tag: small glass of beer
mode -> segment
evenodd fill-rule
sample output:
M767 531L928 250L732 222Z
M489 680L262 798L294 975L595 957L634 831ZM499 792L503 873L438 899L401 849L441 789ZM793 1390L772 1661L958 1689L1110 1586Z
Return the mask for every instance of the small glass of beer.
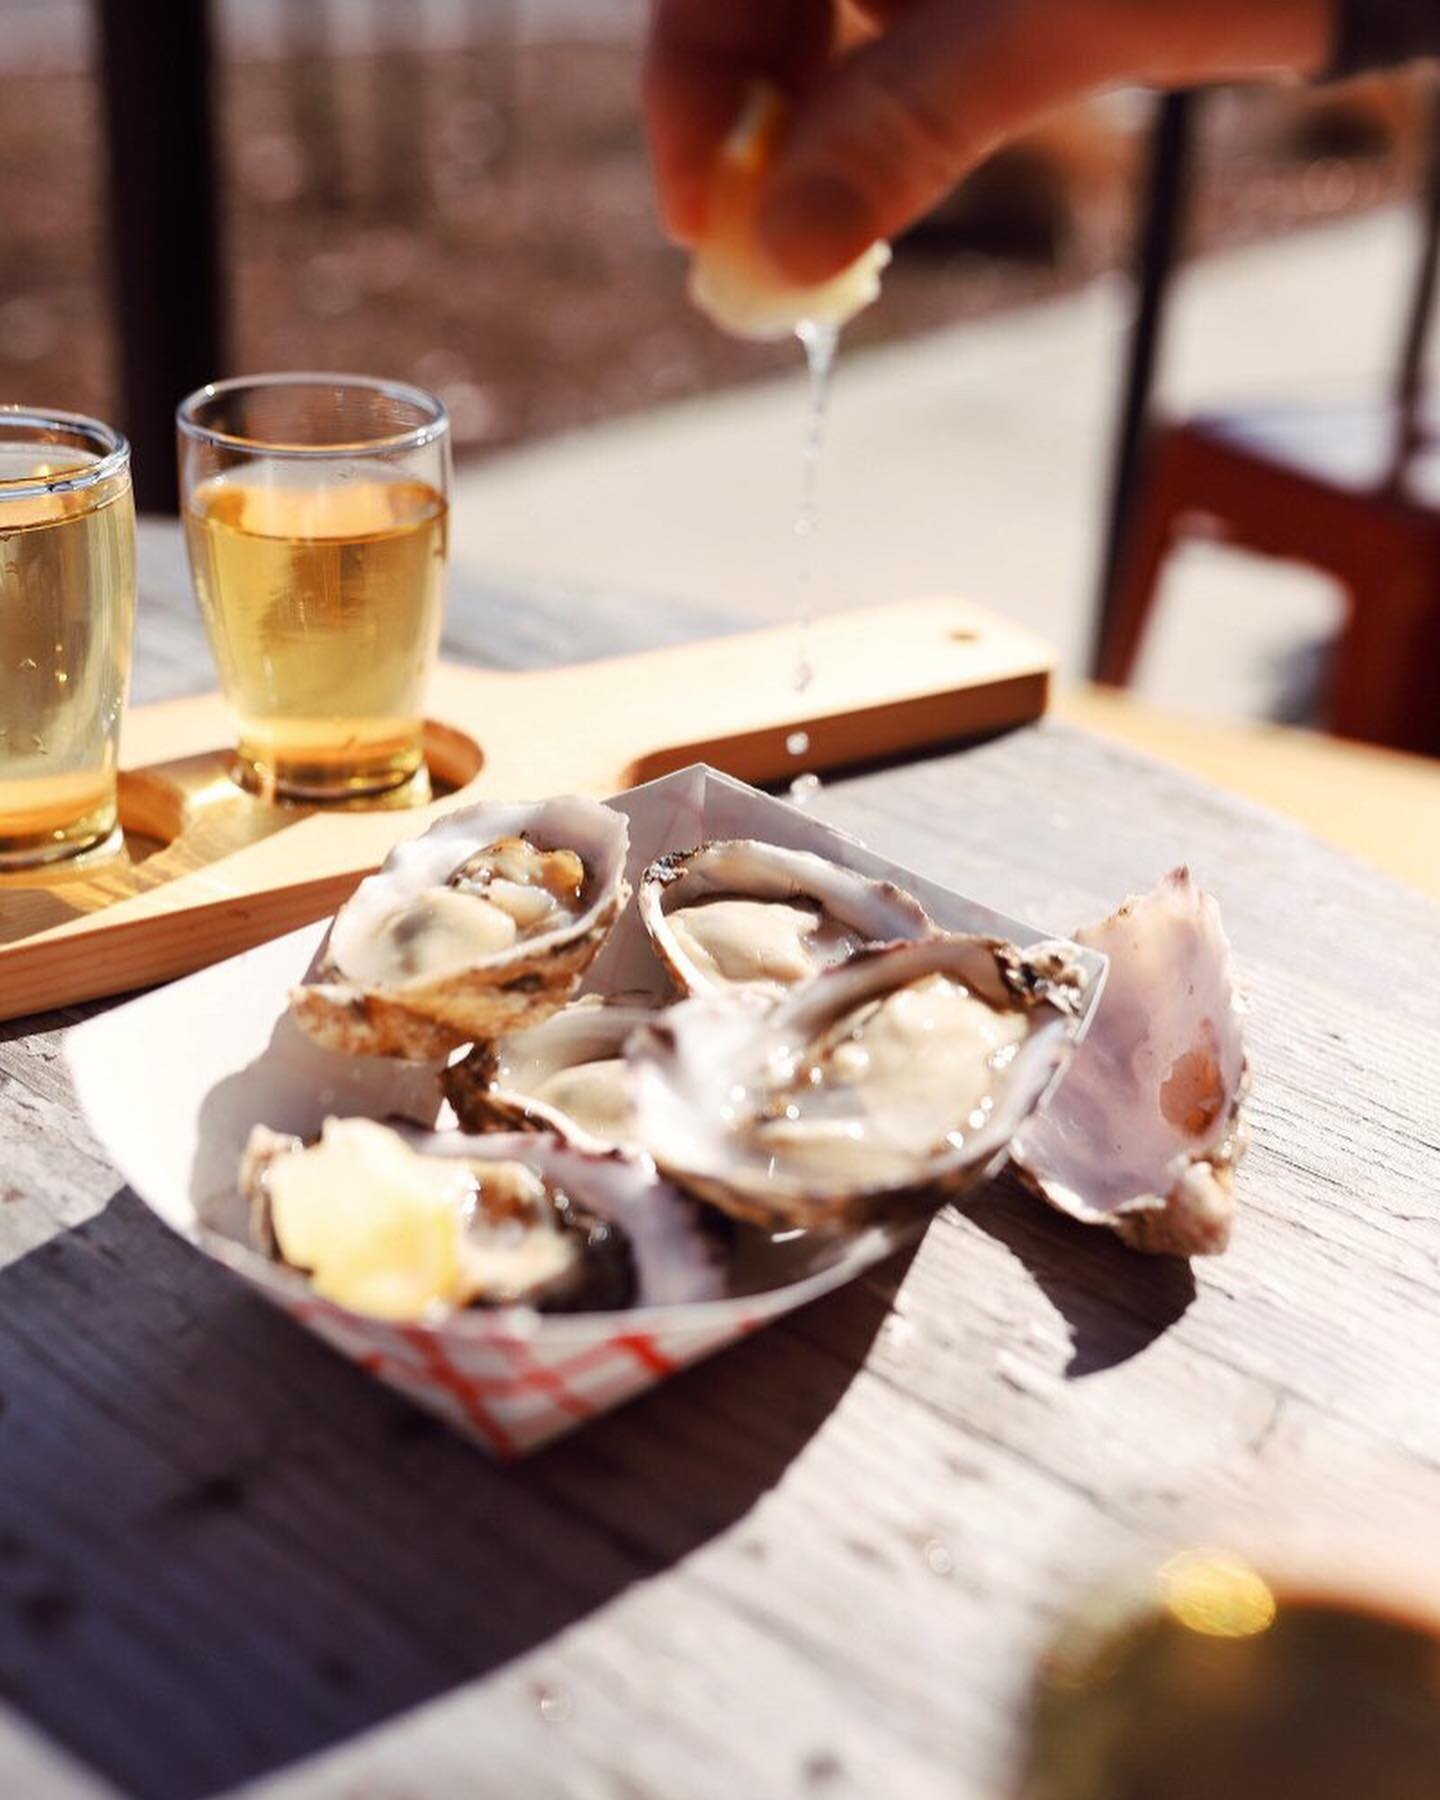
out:
M1436 1585L1432 1482L1422 1464L1413 1475L1396 1475L1391 1499L1408 1483L1404 1511L1385 1515L1386 1487L1351 1492L1355 1523L1344 1527L1303 1511L1305 1490L1277 1497L1277 1517L1267 1524L1232 1520L1225 1536L1176 1550L1093 1589L1070 1609L1036 1672L1016 1800L1272 1800L1414 1800L1440 1792L1440 1598Z
M100 422L69 414L0 406L0 872L119 847L115 755L130 669L135 606L135 531L129 447L122 436Z
M412 386L345 375L283 374L213 383L191 395L178 409L182 503L192 576L238 737L238 780L261 796L314 804L372 799L420 803L430 796L422 750L423 698L441 630L450 460L449 416L439 399Z

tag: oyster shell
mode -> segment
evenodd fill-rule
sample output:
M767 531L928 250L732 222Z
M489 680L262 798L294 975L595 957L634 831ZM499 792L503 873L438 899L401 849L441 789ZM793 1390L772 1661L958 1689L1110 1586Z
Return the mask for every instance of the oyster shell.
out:
M1183 1255L1217 1253L1228 1244L1234 1213L1233 1175L1246 1143L1242 1117L1249 1075L1241 1028L1243 1008L1233 985L1230 952L1216 904L1182 866L1167 875L1149 895L1129 898L1109 919L1076 933L1076 941L1108 955L1109 974L1089 1029L1057 1090L1021 1131L1013 1152L1022 1174L1048 1201L1077 1219L1111 1228L1135 1249Z
M573 795L537 803L480 805L450 813L421 836L395 847L379 872L363 881L333 920L315 973L291 995L291 1011L307 1034L329 1049L423 1060L440 1056L461 1044L537 1022L560 1008L572 994L630 893L624 874L629 829L622 813Z
M824 857L755 840L730 840L660 857L648 867L640 881L636 908L649 938L680 992L691 994L737 994L774 1000L825 968L841 963L867 945L928 936L937 929L918 902L892 883L871 879Z
M473 1047L467 1056L447 1068L441 1082L463 1131L474 1132L501 1130L547 1130L592 1148L622 1147L633 1142L631 1103L622 1046L633 1031L654 1018L658 1002L653 996L620 994L613 996L586 995L537 1025Z
M424 1133L363 1118L328 1120L313 1144L256 1127L243 1156L239 1185L251 1209L252 1234L265 1253L307 1274L317 1293L356 1311L388 1319L432 1320L458 1308L527 1305L543 1311L599 1311L712 1298L724 1290L721 1261L692 1204L655 1178L646 1165L612 1154L594 1154L535 1135L464 1136Z
M1066 1058L1082 1011L1091 971L1062 947L1044 944L1028 955L996 939L940 934L860 952L766 1010L705 997L676 1004L628 1041L638 1138L663 1173L735 1217L759 1223L817 1227L862 1221L910 1202L953 1194L999 1166L1015 1133Z

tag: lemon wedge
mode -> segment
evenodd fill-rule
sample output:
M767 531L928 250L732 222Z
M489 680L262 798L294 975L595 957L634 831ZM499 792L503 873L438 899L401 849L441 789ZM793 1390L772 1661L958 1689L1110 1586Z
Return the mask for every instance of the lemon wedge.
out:
M326 1120L320 1140L301 1153L276 1158L267 1176L273 1230L284 1260L309 1272L314 1290L334 1302L386 1320L412 1320L456 1300L462 1286L464 1226L475 1192L475 1176L464 1161L421 1157L389 1130L371 1120Z
M877 242L832 278L812 286L788 283L762 253L755 228L762 182L775 154L789 114L788 102L772 87L757 82L717 161L708 202L704 233L695 250L690 277L690 298L717 325L736 336L760 340L781 339L807 326L836 330L879 296L881 272L891 258L888 244Z

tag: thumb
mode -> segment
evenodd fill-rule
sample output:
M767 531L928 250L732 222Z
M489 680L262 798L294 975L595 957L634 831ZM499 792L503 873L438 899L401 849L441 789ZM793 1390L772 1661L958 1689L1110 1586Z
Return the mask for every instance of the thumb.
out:
M763 248L788 278L805 284L827 279L877 240L891 237L928 211L967 171L1004 137L1104 78L1063 22L1074 0L920 0L885 32L833 63L800 103L766 184L757 223Z

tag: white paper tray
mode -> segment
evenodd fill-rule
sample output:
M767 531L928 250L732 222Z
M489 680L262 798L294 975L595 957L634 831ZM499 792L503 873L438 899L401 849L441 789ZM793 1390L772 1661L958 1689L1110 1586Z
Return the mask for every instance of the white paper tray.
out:
M287 992L303 976L327 927L319 922L124 1005L73 1029L64 1046L80 1103L99 1140L132 1188L165 1223L343 1353L502 1457L521 1455L765 1323L848 1281L894 1249L908 1232L875 1229L858 1236L837 1260L798 1282L742 1298L607 1314L537 1315L527 1309L469 1310L438 1326L398 1326L356 1315L317 1296L301 1278L251 1249L238 1228L231 1237L208 1228L233 1192L241 1151L253 1124L313 1137L327 1116L407 1114L429 1124L439 1103L434 1071L370 1058L342 1058L315 1047L289 1022ZM870 852L848 835L704 766L695 766L619 795L611 802L630 818L632 884L655 856L717 838L754 837L823 854L909 890L945 929L998 935L1026 947L1051 935L991 911ZM631 905L591 971L586 990L662 989L665 983ZM1093 973L1087 1005L1092 1009L1103 982L1104 958L1077 951Z

